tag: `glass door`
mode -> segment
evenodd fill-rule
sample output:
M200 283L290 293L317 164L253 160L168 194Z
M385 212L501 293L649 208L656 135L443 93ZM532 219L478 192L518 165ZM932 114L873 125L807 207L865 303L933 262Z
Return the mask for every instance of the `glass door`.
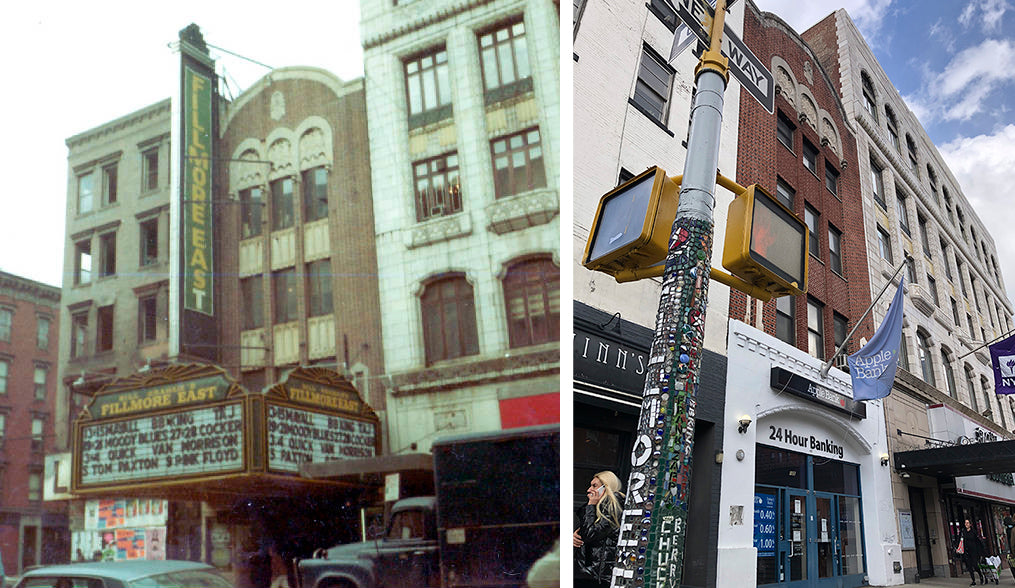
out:
M786 495L785 525L786 532L783 537L782 545L784 556L786 576L785 582L805 581L810 577L809 570L810 557L809 549L811 534L809 527L811 509L808 504L808 496L806 491L787 490Z
M831 578L840 575L838 526L836 522L835 496L816 494L815 499L815 537L816 551L815 555L818 578Z

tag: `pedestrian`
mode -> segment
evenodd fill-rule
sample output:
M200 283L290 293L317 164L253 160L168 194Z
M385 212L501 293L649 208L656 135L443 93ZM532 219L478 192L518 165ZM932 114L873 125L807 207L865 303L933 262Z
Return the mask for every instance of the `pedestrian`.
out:
M979 566L980 561L985 555L985 549L983 543L980 538L978 530L973 527L969 519L965 519L964 523L964 527L960 529L960 534L959 543L956 549L956 553L960 554L970 574L971 580L971 586L976 585L976 578L975 574L979 574L981 584L986 584L985 578Z
M575 580L574 584L576 588L604 588L609 586L616 558L616 551L623 508L622 503L623 495L620 491L621 485L619 479L612 471L602 471L593 476L587 491L588 502L577 509L578 525L573 534L573 544L575 548Z

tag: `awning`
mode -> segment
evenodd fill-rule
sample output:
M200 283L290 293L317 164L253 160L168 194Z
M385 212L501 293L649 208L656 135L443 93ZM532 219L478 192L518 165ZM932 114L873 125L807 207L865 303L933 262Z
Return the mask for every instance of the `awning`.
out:
M897 452L893 455L896 470L900 472L916 473L939 478L1008 473L1015 471L1015 439L988 443L979 443Z

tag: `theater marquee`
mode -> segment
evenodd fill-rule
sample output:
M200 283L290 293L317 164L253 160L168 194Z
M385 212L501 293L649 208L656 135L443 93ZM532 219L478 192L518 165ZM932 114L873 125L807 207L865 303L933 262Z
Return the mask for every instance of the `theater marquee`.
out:
M296 369L278 384L261 392L249 392L233 381L219 367L199 365L179 365L118 380L101 389L74 425L72 493L81 493L183 485L202 480L242 479L251 475L277 474L297 477L300 464L375 456L379 450L378 417L348 381L329 369Z

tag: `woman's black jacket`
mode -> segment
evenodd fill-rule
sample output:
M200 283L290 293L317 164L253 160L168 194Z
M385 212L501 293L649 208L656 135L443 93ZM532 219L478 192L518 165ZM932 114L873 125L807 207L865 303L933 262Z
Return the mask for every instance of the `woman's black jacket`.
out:
M576 549L575 556L576 575L583 577L591 577L600 583L609 582L616 559L616 551L619 534L619 527L614 525L606 515L596 521L596 509L594 505L585 504L579 507L576 512L578 523L578 532L583 542L582 547Z
M977 562L986 555L984 546L975 527L968 530L963 526L960 530L960 536L963 543L964 557L972 561Z

